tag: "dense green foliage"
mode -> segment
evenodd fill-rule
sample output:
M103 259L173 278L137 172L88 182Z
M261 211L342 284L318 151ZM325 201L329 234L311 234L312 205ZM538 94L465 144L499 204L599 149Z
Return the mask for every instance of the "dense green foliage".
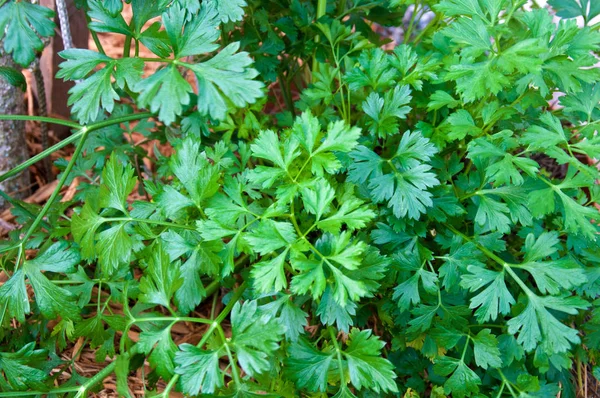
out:
M591 159L599 158L600 74L594 54L600 52L600 25L579 27L574 16L588 25L600 12L593 0L554 0L549 3L563 19L556 23L548 9L527 8L524 0L347 0L314 2L298 0L132 0L133 20L124 20L122 1L82 0L93 32L126 35L124 57L115 58L93 50L73 49L62 52L60 78L77 81L69 96L76 127L69 141L78 143L73 157L55 162L62 171L55 193L43 208L12 200L20 227L0 246L2 271L8 278L0 288L1 332L0 391L50 391L62 368L73 375L55 393L85 395L114 371L119 393L128 397L127 376L148 361L152 370L146 377L148 395L180 391L188 395L271 396L546 397L573 397L582 387L582 367L594 368L600 347L600 249L598 238L599 172ZM27 67L54 29L50 10L21 1L7 1L0 9L0 28L5 50ZM86 379L57 355L79 338L108 366L94 378ZM179 322L206 324L193 344L175 344L171 329ZM371 26L400 26L405 18L405 42L391 49ZM74 198L60 202L60 189L78 179ZM143 76L144 65L160 63L157 72ZM153 59L138 56L141 45L156 55ZM134 135L156 144L150 152ZM7 76L23 84L14 71L1 72ZM132 340L129 330L139 331L139 341Z

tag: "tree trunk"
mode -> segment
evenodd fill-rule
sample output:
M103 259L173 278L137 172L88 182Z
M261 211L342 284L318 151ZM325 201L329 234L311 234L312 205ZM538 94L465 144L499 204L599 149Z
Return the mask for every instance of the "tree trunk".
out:
M0 174L5 172L28 159L28 152L25 137L25 121L0 121ZM0 79L0 114L25 114L23 92L18 88L13 86L3 79ZM24 172L10 179L0 183L0 190L15 198L27 197L29 193L30 177L27 169ZM3 53L0 57L0 66L7 66L20 70L20 68L14 64L10 55ZM0 197L0 209L7 207L4 199Z

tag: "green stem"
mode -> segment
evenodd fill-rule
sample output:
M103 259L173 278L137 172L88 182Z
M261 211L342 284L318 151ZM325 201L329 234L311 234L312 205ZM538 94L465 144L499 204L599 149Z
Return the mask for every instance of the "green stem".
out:
M241 285L240 285L227 305L221 312L217 318L213 321L196 346L196 347L201 348L210 337L212 333L215 329L220 328L220 324L226 317L233 308L235 304L241 297L247 287L247 283L245 282ZM169 397L170 392L177 382L180 376L179 374L175 374L166 387L161 395L164 397ZM219 283L215 281L208 286L206 290L207 292L207 296L215 292L219 285Z
M180 317L176 316L174 317L145 317L137 318L131 323L154 322L165 322L169 321L174 322L190 322L208 324L212 324L213 320L203 318L185 317Z
M345 376L342 357L342 352L339 346L333 327L329 326L328 329L330 335L336 352L339 370L340 372L340 384L341 388L346 386Z
M36 121L67 126L74 128L81 128L82 126L78 123L66 120L56 118L41 116L17 115L5 114L7 115L0 115L0 120L9 120L32 121Z
M41 117L22 115L0 115L0 120L31 120L44 121L80 129L80 130L65 139L24 162L10 170L0 176L0 182L4 181L9 178L18 174L25 169L48 156L54 152L72 143L84 135L85 131L90 132L115 124L147 118L152 116L152 113L144 112L110 119L84 126L80 125L76 123L52 118Z
M405 35L404 36L404 43L408 43L410 40L411 35L418 11L419 6L419 2L417 0L414 5L413 12L411 16L411 17L408 28Z
M338 4L336 15L339 16L343 15L345 10L346 4L346 0L337 0L339 1Z
M294 112L294 107L292 99L288 82L283 73L284 72L279 72L278 74L278 78L281 90L282 96L283 94L285 104L288 109L292 114L293 116Z
M326 14L327 0L318 0L317 4L317 8L316 21L317 21ZM314 56L313 54L312 73L312 78L313 84L315 80L314 75L318 71L319 67L319 64L316 58L316 53ZM319 42L319 35L315 36L315 43Z
M159 225L173 228L177 228L191 230L196 230L196 228L192 226L184 225L163 221L147 219L142 219L127 217L114 217L110 218L105 218L104 221L109 222L136 222L150 224Z
M106 55L105 51L98 37L96 32L92 29L89 29L90 33L95 44L98 50L101 54ZM86 11L85 16L88 26L88 28L92 21Z
M123 52L123 58L127 58L130 57L130 53L131 43L132 37L128 35L125 38L125 40Z
M238 369L236 365L236 362L230 349L229 344L226 338L223 330L220 325L215 329L218 331L219 335L223 342L223 346L225 347L228 359L230 363L231 367L232 378L233 378L235 384L239 389L242 383L240 378Z
M70 173L83 149L85 141L90 132L89 130L84 128L82 137L75 149L73 156L67 165L56 187L40 212L30 227L21 240L21 249L23 248L24 244L31 236L33 234L60 193L60 191L69 177ZM18 262L15 266L15 271L19 266Z
M247 287L247 282L245 282L241 285L240 285L231 298L229 302L223 310L215 320L214 323L220 324L226 317L233 308L236 302L240 299Z
M469 342L471 338L468 334L466 337L467 338L465 344L464 348L463 349L461 357L461 361L464 362L464 357L465 359L466 354L469 344Z
M157 62L172 63L176 60L173 59L167 58L159 58L149 57L151 58L145 57L136 57L139 59L145 62Z
M89 390L97 384L101 382L109 376L114 370L117 364L116 359L99 372L80 386L57 388L47 391L22 391L0 392L0 397L17 397L30 396L76 392L75 398L85 397L88 390Z

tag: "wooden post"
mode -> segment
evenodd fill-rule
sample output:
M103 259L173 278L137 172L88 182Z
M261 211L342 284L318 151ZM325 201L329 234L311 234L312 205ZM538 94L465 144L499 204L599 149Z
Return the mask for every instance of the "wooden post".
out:
M52 39L51 45L44 50L41 60L40 65L44 78L47 97L48 113L56 117L61 117L66 119L70 117L70 112L67 104L68 98L68 92L75 83L61 80L54 77L59 70L58 65L64 60L57 54L63 50L63 43L60 34L60 28L57 33ZM73 0L67 0L67 5L72 38L75 48L88 49L89 32L84 11L76 8ZM69 128L64 126L52 125L52 129L58 138L65 138L69 133ZM39 4L55 10L54 0L42 0ZM56 16L55 21L58 27L60 24Z

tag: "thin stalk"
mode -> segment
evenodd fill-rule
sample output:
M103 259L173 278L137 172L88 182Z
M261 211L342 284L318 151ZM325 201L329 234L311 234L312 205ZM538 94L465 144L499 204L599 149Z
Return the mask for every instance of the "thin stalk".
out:
M0 120L9 120L32 121L36 121L49 123L67 126L74 128L81 128L82 126L78 123L66 120L56 118L41 116L17 115L5 114L7 115L0 115Z
M235 384L238 388L242 385L241 381L238 369L237 370L236 362L230 349L229 344L224 334L222 327L220 325L216 328L219 334L219 335L223 341L223 346L225 347L228 359L230 363L231 367L232 378L233 378Z
M346 4L346 0L338 0L339 2L338 1L337 13L336 11L337 16L343 15L345 11Z
M132 37L128 35L125 38L125 40L123 52L123 58L127 58L130 57L130 53L131 43Z
M105 51L98 37L96 32L92 29L88 29L96 46L98 50L101 54L106 55ZM86 11L85 16L87 23L88 27L92 21Z
M110 218L105 218L104 221L111 222L115 221L118 222L136 222L164 226L173 228L177 228L191 230L196 230L196 228L192 226L184 225L168 222L163 221L146 219L142 219L127 217L114 217Z
M340 384L341 388L346 386L345 376L342 357L342 352L339 346L339 344L337 340L337 337L331 325L328 329L331 338L336 352L339 370L340 372Z
M33 234L60 193L60 191L66 182L75 164L77 159L83 150L83 147L86 139L90 132L88 129L84 128L82 138L78 144L72 157L64 171L56 187L40 212L30 227L21 240L21 249L23 248L24 244L31 236ZM19 266L18 262L15 266L15 271Z
M327 0L318 0L317 4L317 8L316 21L317 21L326 14L326 12ZM319 64L316 58L316 53L314 56L313 54L312 73L312 79L313 83L315 81L314 76L315 73L318 72L319 66ZM319 42L320 37L318 35L316 36L315 37L315 43Z
M153 322L160 322L165 321L165 322L169 321L174 322L190 322L195 323L212 324L214 320L202 318L186 317L180 317L176 316L174 317L146 317L136 318L132 323Z
M0 176L0 182L12 177L33 164L43 159L59 149L76 141L84 135L84 128L88 133L111 125L152 117L152 113L146 112L129 115L106 120L85 126L80 125L76 123L53 118L22 115L0 115L0 120L29 120L46 121L50 123L63 125L79 129L80 130L67 138L40 153L10 170Z
M413 12L406 32L404 36L404 43L409 43L410 39L414 25L418 11L419 7L419 3L417 0L414 5Z
M22 391L0 392L0 397L17 397L30 396L76 392L75 398L85 397L87 392L97 384L101 382L113 372L116 366L116 359L99 372L80 386L76 386L59 388L54 388L48 391Z
M284 72L279 72L278 77L282 95L283 95L285 104L288 109L292 114L293 116L294 112L294 107L288 82L283 73Z
M208 329L195 347L200 348L204 345L215 329L220 328L220 324L226 317L233 308L233 307L243 294L247 287L247 283L245 282L241 285L240 285L227 305L221 312L217 318L211 323ZM170 392L177 382L180 376L179 374L175 374L170 381L161 395L164 397L169 397ZM219 287L219 283L215 281L206 288L207 292L211 289L211 295Z

